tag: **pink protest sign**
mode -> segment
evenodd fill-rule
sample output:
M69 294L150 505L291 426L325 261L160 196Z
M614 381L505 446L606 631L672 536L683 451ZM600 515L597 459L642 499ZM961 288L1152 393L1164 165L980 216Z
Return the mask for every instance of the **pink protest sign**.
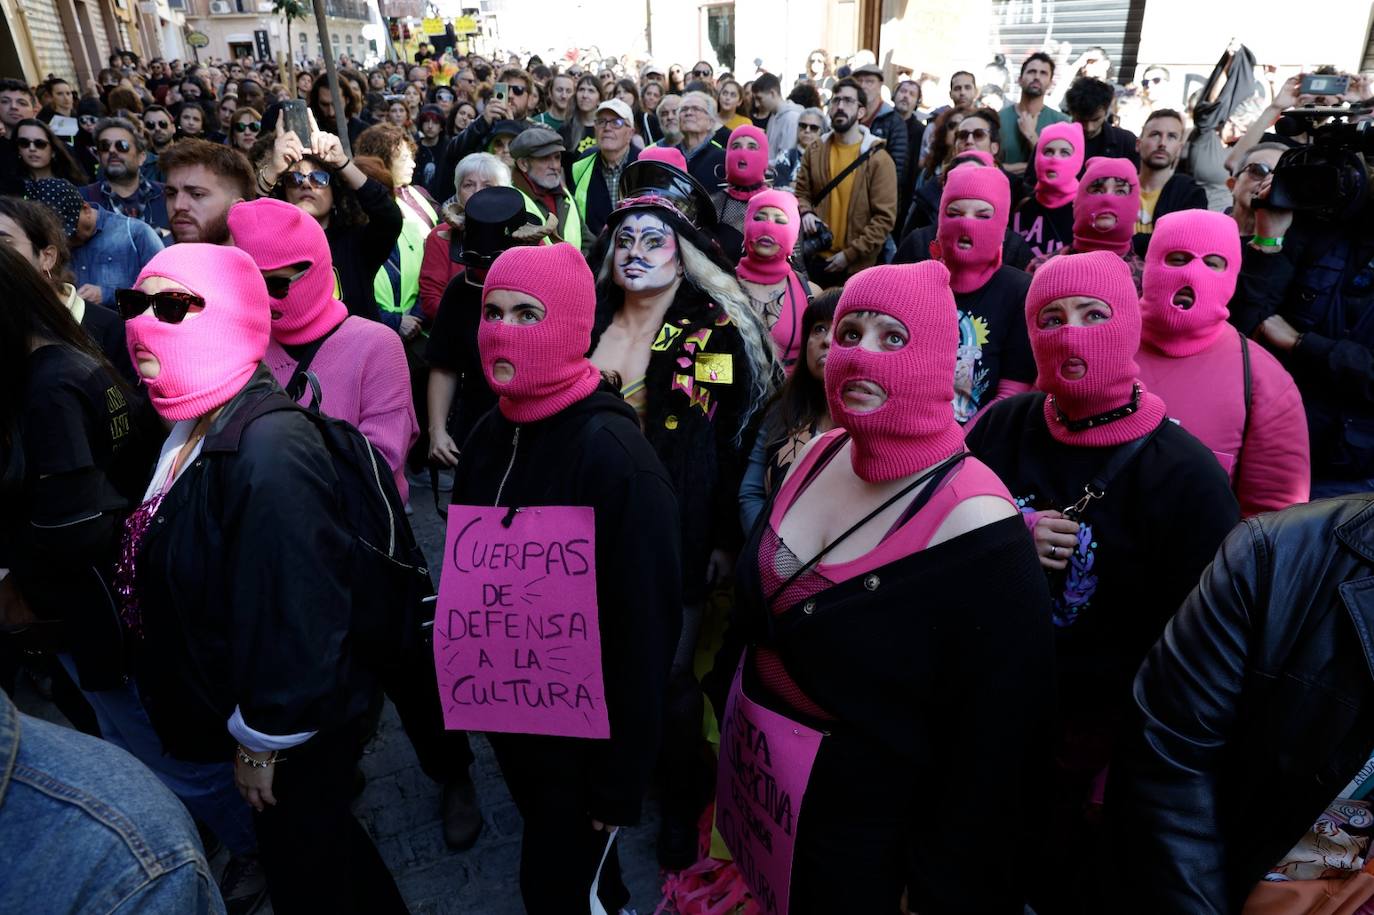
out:
M517 511L509 527L502 525L510 509L453 505L449 510L446 546L435 613L434 655L446 728L608 739L610 731L604 692L596 588L594 510L589 507L529 507Z
M790 881L801 805L823 734L766 709L743 695L741 673L737 670L721 727L715 823L762 914L785 915L789 912Z

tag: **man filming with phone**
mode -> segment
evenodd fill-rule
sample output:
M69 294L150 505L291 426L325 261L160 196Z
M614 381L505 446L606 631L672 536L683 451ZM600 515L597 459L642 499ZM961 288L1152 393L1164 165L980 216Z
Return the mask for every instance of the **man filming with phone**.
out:
M467 128L447 143L439 160L439 164L430 193L437 200L447 200L454 195L454 172L457 165L467 154L486 150L495 124L499 121L510 120L525 127L534 126L526 117L531 100L531 78L525 70L515 67L509 67L502 70L493 88L493 95L486 103L480 117L473 120Z

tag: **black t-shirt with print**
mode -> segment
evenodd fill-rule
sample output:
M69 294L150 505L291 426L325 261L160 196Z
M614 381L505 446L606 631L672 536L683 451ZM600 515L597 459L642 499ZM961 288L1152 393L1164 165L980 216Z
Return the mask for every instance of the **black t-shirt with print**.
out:
M1034 257L1055 253L1062 247L1072 242L1073 220L1072 203L1052 209L1044 206L1032 195L1022 201L1013 214L1011 228L1024 239L1030 247Z
M973 292L954 294L959 313L959 345L955 371L955 417L964 424L995 397L1001 379L1034 384L1036 368L1030 347L1024 313L1025 297L1030 284L1030 275L1003 264L983 287Z

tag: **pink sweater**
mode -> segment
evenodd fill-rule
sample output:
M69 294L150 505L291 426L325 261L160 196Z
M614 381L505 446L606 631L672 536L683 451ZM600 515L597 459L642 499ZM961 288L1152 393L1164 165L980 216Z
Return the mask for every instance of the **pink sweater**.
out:
M1296 384L1275 357L1258 344L1250 342L1251 398L1248 433L1241 442L1245 422L1244 373L1239 336L1230 330L1198 354L1177 358L1169 357L1145 343L1136 357L1144 386L1164 400L1170 416L1211 449L1231 479L1243 516L1281 509L1309 500L1310 474L1308 431L1304 408Z
M420 433L413 405L406 355L400 337L385 325L356 316L347 317L312 360L309 370L318 377L322 391L321 411L355 425L383 456L392 469L402 501L408 499L408 485L404 470L405 456ZM287 386L298 363L273 339L264 360L279 383ZM301 402L310 400L308 390Z

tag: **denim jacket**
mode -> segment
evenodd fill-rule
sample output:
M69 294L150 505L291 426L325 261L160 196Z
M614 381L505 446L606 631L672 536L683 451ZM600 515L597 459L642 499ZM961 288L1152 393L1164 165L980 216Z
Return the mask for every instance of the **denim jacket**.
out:
M115 289L132 287L142 269L164 246L156 231L145 223L98 207L95 234L83 244L72 248L72 267L76 277L76 287L91 283L101 289L101 305L113 308Z
M0 911L35 913L138 913L144 915L202 915L226 912L202 850L193 822L181 803L137 759L107 742L19 713L9 698L0 691Z
M133 196L129 198L120 197L106 179L99 180L80 189L84 199L92 205L145 222L156 230L161 238L170 236L170 225L162 183L142 177Z

